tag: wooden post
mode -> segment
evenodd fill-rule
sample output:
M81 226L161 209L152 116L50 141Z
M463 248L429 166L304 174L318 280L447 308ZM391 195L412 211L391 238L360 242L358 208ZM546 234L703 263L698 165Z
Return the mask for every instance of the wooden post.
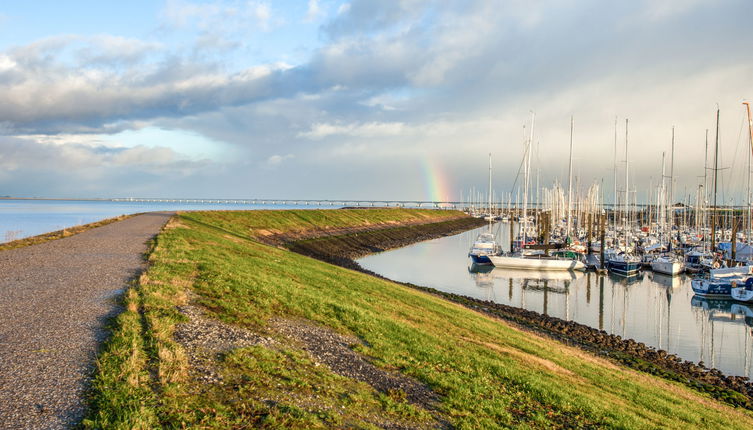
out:
M590 255L591 253L592 230L592 214L590 213L588 214L587 227L587 254Z
M600 235L601 235L600 239L601 243L600 252L600 268L602 271L605 267L605 218L605 214L600 217L601 222Z
M509 225L510 224L509 232L510 234L510 253L513 253L514 251L514 239L515 241L514 232L514 224L511 218Z
M738 225L737 220L733 215L732 220L732 226L731 249L731 260L727 266L732 267L735 263L736 255L736 243L737 227Z

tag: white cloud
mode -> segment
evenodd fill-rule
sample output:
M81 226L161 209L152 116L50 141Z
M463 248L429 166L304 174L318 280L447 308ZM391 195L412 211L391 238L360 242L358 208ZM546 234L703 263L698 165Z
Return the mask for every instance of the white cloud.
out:
M385 123L371 122L360 124L338 124L318 123L314 124L310 130L305 132L299 133L299 137L304 137L310 139L317 140L332 136L346 136L366 138L384 137L404 135L407 130L405 124L399 122L391 123Z
M319 0L308 0L308 7L305 19L303 19L307 22L312 22L318 19L322 13L321 8L319 4Z
M247 28L249 21L254 22L259 29L268 30L273 20L273 13L268 3L258 1L222 0L200 3L183 0L167 0L162 12L163 18L166 24L178 29L185 29L194 27L207 32L219 32L236 31L242 28Z
M294 154L287 154L283 155L275 154L266 159L266 165L269 167L275 167L279 165L286 160L294 158Z

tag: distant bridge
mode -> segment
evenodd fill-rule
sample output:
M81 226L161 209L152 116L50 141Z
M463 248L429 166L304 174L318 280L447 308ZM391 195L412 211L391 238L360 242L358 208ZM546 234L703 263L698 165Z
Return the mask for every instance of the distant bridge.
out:
M481 211L485 210L486 202L452 201L391 200L362 200L340 199L216 199L174 198L128 198L84 199L72 199L76 200L91 200L121 202L176 203L244 205L282 205L332 207L397 207L447 209L465 209L474 208ZM518 211L522 209L522 204L518 204L511 207L494 202L491 207L496 211L503 210L507 211L511 210ZM741 205L717 205L717 211L741 210L748 207ZM629 206L630 212L656 206L654 204L634 203ZM677 211L685 210L694 211L694 207L677 205L672 208ZM529 201L528 206L529 210L535 210L544 204ZM604 203L604 208L608 210L614 210L614 204ZM617 205L617 210L622 210L622 205ZM712 210L707 205L706 210Z
M456 209L468 207L470 203L457 201L453 202L449 201L391 200L358 200L336 199L193 199L171 198L113 198L109 199L100 199L105 201L122 202L170 203L197 204L258 205L283 205L329 207L401 207L447 209Z

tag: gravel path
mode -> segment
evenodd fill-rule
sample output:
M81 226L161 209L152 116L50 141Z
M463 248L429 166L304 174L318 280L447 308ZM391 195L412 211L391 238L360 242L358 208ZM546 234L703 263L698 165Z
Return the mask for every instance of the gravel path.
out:
M146 242L158 232L172 213L148 213L84 232L74 236L24 248L0 252L0 429L46 429L67 428L79 423L84 416L86 406L84 396L93 369L96 350L106 334L102 324L117 311L116 300L127 284L144 266L143 253L147 250Z

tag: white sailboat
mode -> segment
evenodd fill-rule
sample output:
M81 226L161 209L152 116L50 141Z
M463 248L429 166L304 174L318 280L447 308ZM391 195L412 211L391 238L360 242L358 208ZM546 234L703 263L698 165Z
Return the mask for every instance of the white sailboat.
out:
M492 171L491 152L489 155L489 169L488 208L486 218L489 222L489 228L487 232L482 232L477 238L472 245L468 255L476 265L487 265L492 264L490 257L499 254L501 250L492 231L492 223L494 219L491 208L492 194Z
M511 269L548 271L553 270L585 270L586 267L583 261L564 258L552 257L539 254L527 254L523 252L513 253L511 249L510 255L495 255L489 257L492 264L496 267ZM534 133L533 128L535 116L532 111L530 136L526 141L525 145L523 165L524 167L524 185L523 206L522 229L521 233L522 239L521 243L526 243L526 239L528 228L528 216L527 212L528 194L528 177L530 161L530 149L533 141Z

